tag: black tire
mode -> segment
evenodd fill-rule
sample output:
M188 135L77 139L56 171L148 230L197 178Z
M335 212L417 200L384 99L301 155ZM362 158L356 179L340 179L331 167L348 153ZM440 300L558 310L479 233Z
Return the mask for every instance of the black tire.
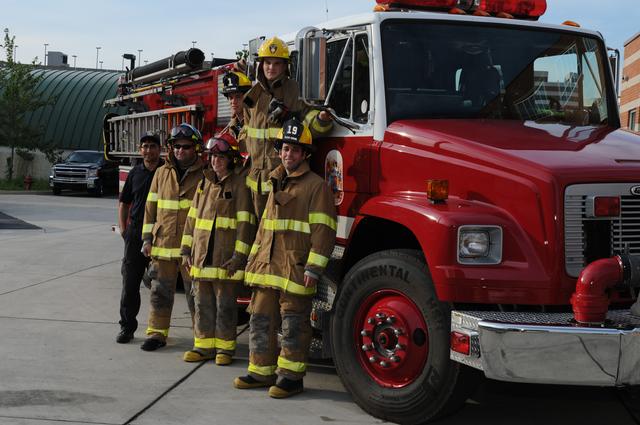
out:
M102 183L97 183L95 187L89 191L89 193L96 197L102 197L104 194L104 188Z
M450 360L450 309L448 305L440 302L437 298L428 268L420 252L409 250L387 250L367 256L352 267L343 281L334 310L331 327L334 362L341 380L361 408L375 417L402 424L422 424L447 415L459 409L480 382L481 374L477 371ZM426 350L426 359L420 354L424 367L417 370L403 387L384 386L371 377L373 366L364 366L362 362L363 339L358 339L363 307L370 298L386 290L395 292L413 303L412 311L417 315L421 315L427 328L425 333L416 328L406 334L410 335L408 347L416 347L413 353ZM403 271L383 275L370 272L386 266L388 270ZM427 335L427 346L422 349L416 335ZM403 361L410 358L412 348L406 348ZM377 345L370 353L379 354Z
M52 189L52 193L57 196L61 194L61 189L58 187L54 186Z

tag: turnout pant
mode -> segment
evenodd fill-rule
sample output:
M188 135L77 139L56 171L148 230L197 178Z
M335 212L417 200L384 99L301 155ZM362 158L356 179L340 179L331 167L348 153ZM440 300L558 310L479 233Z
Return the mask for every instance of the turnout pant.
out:
M122 290L120 302L120 319L119 323L122 330L132 334L137 330L138 325L137 318L140 308L141 303L140 292L140 284L146 268L150 260L141 253L142 242L141 237L141 226L128 226L125 232L124 239L124 255L121 266L122 282Z
M169 330L178 274L180 273L183 280L186 298L192 320L193 321L195 310L193 297L191 293L191 279L186 268L181 265L182 259L169 260L154 260L150 268L149 276L153 279L151 286L150 309L148 327L145 333L151 337L163 340L167 338Z
M194 328L194 349L206 353L212 353L214 349L218 353L234 355L236 347L236 332L238 317L238 310L236 302L236 297L239 283L235 282L197 280L193 282L195 305Z
M249 354L249 375L260 381L266 381L274 378L274 374L294 380L302 379L305 373L312 333L310 318L312 303L312 296L300 296L269 288L254 287L250 306L251 316L250 321ZM277 337L277 331L281 325L282 331L281 348L278 354Z

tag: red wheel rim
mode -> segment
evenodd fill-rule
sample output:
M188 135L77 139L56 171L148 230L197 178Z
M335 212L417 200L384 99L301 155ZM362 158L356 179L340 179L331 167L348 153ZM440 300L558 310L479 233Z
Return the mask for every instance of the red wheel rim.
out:
M372 379L382 386L397 388L403 387L415 381L424 368L428 355L428 329L423 316L416 304L404 294L396 290L385 289L377 291L366 298L358 310L355 320L354 338L355 348L360 364Z

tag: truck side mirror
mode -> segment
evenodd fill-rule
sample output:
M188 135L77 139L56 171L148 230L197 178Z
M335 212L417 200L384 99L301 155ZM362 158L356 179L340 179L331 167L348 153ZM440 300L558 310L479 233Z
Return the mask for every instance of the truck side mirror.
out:
M313 27L307 27L298 32L295 43L296 57L296 62L295 77L298 83L300 90L300 96L305 103L319 105L323 105L327 96L327 36L323 31Z
M620 94L619 80L620 76L619 77L620 71L619 67L620 61L620 52L618 49L608 48L609 56L609 61L611 66L611 70L613 74L614 82L614 87L617 95L619 96Z

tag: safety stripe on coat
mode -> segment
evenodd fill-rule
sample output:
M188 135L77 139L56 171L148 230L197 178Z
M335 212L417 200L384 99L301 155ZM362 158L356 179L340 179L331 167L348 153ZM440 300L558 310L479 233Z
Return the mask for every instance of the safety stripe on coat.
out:
M259 366L254 364L250 362L248 368L248 372L251 372L259 375L266 376L271 376L275 374L275 369L276 371L277 366L273 365L274 366Z
M193 241L193 237L190 235L188 235L184 234L181 240L181 246L183 246L192 247Z
M246 176L245 181L246 186L254 192L258 193L258 181L249 176ZM264 196L265 195L272 191L271 181L266 181L268 182L262 182L261 187L261 192Z
M153 226L154 228L155 223L146 223L148 224L144 224L142 228L142 233L151 233L153 230Z
M309 215L309 224L323 224L329 227L336 232L337 229L337 223L335 219L327 214L319 212L310 212Z
M149 192L146 201L149 202L157 202L158 200L158 194L155 192Z
M255 255L259 249L260 248L260 244L254 243L251 248L250 253L250 255Z
M159 210L160 209L177 210L182 209L186 209L191 207L191 200L186 199L178 200L180 201L163 199L158 199L157 201Z
M235 251L245 255L248 255L250 251L251 247L247 244L239 240L236 240L235 245Z
M256 219L255 214L252 213L247 211L238 211L236 214L236 218L238 222L248 222L251 224L256 224Z
M279 356L277 363L278 367L281 368L300 373L305 372L306 368L306 363L302 362L296 362L288 360L286 358Z
M261 140L270 139L275 139L278 135L281 129L277 127L259 128L245 127L246 133L248 137L255 139L263 139Z
M268 219L266 218L262 220L264 229L274 231L286 231L290 230L309 234L311 232L309 223L302 221L290 219Z
M181 258L180 248L163 248L155 246L152 246L151 252L151 256L161 257L170 259L177 258Z
M245 282L250 285L257 285L278 288L286 292L287 292L299 295L313 295L317 291L315 286L309 288L283 277L275 275L255 273L246 272L245 277Z
M244 277L245 273L243 270L237 270L233 276L229 277L226 269L221 268L217 267L206 267L202 268L194 266L192 266L190 271L190 275L195 279L216 279L225 280L242 281Z
M329 260L329 258L311 251L310 252L307 260L307 264L315 265L324 268L328 264Z

